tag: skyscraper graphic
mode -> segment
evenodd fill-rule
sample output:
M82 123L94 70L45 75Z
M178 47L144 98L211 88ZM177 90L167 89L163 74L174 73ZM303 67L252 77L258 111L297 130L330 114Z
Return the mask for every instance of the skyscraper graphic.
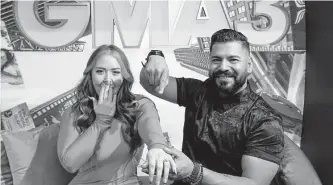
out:
M208 77L209 61L209 56L210 38L208 37L198 37L197 39L197 43L193 44L190 48L182 48L176 49L174 50L175 56L177 61L181 63L179 64L184 67L199 73L203 75Z

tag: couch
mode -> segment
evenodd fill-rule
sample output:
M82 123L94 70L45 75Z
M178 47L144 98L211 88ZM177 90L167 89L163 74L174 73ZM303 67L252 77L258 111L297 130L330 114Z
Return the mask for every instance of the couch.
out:
M11 132L2 132L1 151L1 185L9 185L13 184L18 185L67 185L74 176L63 169L58 160L56 143L60 126L59 124L54 124L47 126L41 126L27 131ZM284 157L278 173L272 184L281 185L320 185L322 184L317 174L312 165L299 147L285 135L285 155ZM147 183L147 177L140 177L142 180L142 184Z

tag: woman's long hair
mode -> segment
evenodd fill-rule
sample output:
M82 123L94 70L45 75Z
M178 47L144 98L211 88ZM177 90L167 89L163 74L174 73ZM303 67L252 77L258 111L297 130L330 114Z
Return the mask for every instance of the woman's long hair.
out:
M131 72L128 60L123 51L119 48L113 45L102 45L94 51L88 61L83 80L78 84L75 90L76 101L73 106L73 111L76 116L74 123L79 132L85 131L96 119L96 115L93 108L93 102L87 97L93 97L98 101L98 94L93 86L91 72L99 56L108 54L113 56L118 62L123 69L121 69L123 76L126 71L128 77L124 78L123 82L117 94L116 111L114 117L124 123L122 127L122 132L125 139L131 146L131 151L134 151L134 149L141 145L141 141L138 135L138 131L136 130L134 125L136 121L135 117L135 113L137 104L136 103L134 94L131 93L131 89L133 84L133 76Z

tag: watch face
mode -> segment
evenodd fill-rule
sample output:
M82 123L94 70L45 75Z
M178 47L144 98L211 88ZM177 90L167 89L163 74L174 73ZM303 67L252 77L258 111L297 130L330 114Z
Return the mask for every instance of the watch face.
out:
M152 55L158 55L163 57L164 59L164 55L162 51L160 50L151 50L148 55L147 58L147 59Z

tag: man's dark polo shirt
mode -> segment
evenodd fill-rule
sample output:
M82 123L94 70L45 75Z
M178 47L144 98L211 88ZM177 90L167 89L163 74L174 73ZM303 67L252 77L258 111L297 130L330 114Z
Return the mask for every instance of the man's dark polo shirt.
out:
M261 97L251 90L249 85L240 93L230 98L222 99L218 97L215 83L209 79L204 82L195 79L187 78L176 78L177 86L177 93L178 97L177 102L180 106L186 107L185 116L183 146L182 150L191 160L200 162L205 167L216 172L239 176L242 176L241 161L243 155L247 155L252 156L275 163L279 165L283 157L284 139L284 135L281 123L281 118Z

